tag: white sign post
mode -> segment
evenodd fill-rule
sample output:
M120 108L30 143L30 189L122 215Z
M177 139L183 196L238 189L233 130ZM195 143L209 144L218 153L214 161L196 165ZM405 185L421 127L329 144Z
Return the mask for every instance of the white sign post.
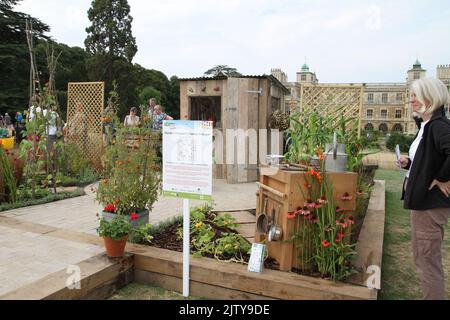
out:
M163 122L163 195L168 196L183 198L183 296L189 297L189 266L190 244L190 212L189 199L194 199L212 201L212 121L205 121L168 120Z

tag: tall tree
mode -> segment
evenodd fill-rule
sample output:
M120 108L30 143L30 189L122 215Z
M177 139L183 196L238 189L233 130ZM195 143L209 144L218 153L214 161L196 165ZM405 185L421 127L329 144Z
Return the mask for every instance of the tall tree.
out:
M239 76L241 75L237 70L236 68L233 68L226 65L217 65L212 68L207 70L204 74L206 75L219 76Z
M138 102L137 91L135 88L131 88L131 84L136 84L136 73L133 69L132 61L137 51L136 41L132 34L132 30L131 26L133 19L130 14L130 7L127 0L93 0L91 7L88 11L88 17L92 25L86 28L87 36L85 40L86 50L92 55L87 62L87 66L90 80L97 81L105 81L107 93L111 90L113 80L117 80L119 93L121 98L119 113L123 115L131 104Z
M34 35L36 39L43 38L47 38L44 33L49 31L49 27L43 22L24 13L15 11L14 7L21 1L17 0L2 0L0 3L0 33L1 37L0 48L0 113L19 111L28 108L29 92L29 75L30 69L25 30L25 21L28 19L33 22Z

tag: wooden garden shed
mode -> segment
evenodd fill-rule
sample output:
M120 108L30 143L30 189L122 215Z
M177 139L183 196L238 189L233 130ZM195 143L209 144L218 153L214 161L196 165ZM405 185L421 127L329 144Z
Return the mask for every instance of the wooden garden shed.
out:
M283 154L283 143L282 132L277 138L275 131L268 128L268 124L271 114L276 110L285 111L284 97L289 91L280 81L271 75L241 76L221 76L214 77L186 78L180 80L180 113L181 119L190 120L210 120L214 122L214 156L213 177L219 179L226 179L228 183L240 183L258 181L258 164L265 161L266 154Z

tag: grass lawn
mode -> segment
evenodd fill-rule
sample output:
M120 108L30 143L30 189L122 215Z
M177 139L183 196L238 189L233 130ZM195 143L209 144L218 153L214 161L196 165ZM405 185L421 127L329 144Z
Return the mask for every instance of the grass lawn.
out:
M163 288L153 286L134 283L131 283L117 292L116 294L109 298L109 300L183 300L185 299L182 294L175 292L167 290ZM197 297L190 297L186 300L197 300L202 299Z
M412 256L410 228L410 211L403 209L403 201L400 200L401 196L401 191L405 172L398 170L377 170L375 179L386 181L386 215L384 245L383 251L381 291L379 295L379 299L421 299L422 296L419 277L414 264ZM445 229L446 232L443 244L443 262L446 281L447 294L450 298L450 229L448 224Z

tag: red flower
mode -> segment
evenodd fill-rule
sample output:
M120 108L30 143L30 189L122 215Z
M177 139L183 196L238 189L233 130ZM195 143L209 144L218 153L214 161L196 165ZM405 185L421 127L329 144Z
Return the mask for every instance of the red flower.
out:
M342 226L340 227L346 228L347 226L347 221L346 223L345 219L339 219L341 220L337 220L336 223L336 224Z
M298 213L299 214L304 215L308 215L312 212L309 211L307 206L304 206L303 209L299 210Z
M336 238L335 241L335 242L339 243L340 242L345 238L346 234L344 233L340 233L342 232L338 233Z
M326 241L328 240L323 240L322 243L323 247L324 247L326 248L330 246L330 242Z
M353 216L349 216L347 220L347 223L350 225L354 225L355 222Z
M343 196L342 195L341 200L345 201L349 201L352 200L353 197L350 195L348 194L350 193L345 192Z
M107 204L103 210L103 211L107 212L114 213L116 209L114 205L112 204Z
M316 202L315 205L315 209L320 209L322 206L322 204L318 202Z
M296 217L296 212L289 212L288 211L287 216L288 219L292 219Z
M130 218L131 220L135 220L139 218L139 215L137 213L133 212L132 214L131 212Z
M315 203L310 199L308 199L304 202L304 206L308 208L313 208L315 207Z
M328 202L324 196L323 196L316 201L321 204L326 204Z
M338 206L336 208L336 212L339 213L344 211L344 209Z
M311 215L310 216L310 221L313 223L318 223L320 221L317 215L313 214Z

